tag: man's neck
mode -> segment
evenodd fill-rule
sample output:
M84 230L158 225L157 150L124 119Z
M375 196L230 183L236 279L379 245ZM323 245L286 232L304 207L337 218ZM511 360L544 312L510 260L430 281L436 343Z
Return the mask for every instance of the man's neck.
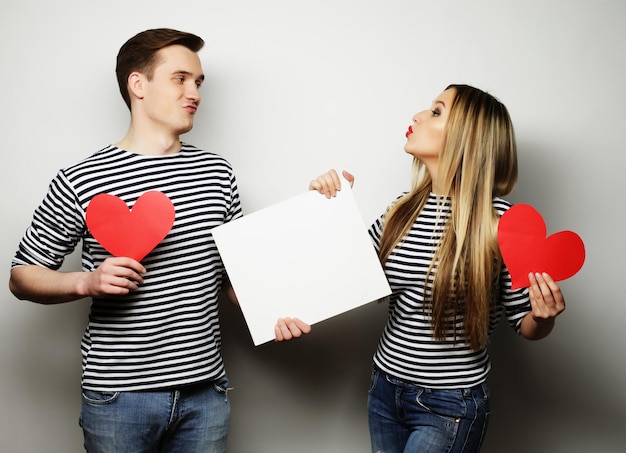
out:
M178 153L181 148L181 144L179 136L175 136L157 131L140 131L131 124L126 136L116 144L116 146L127 151L138 154L158 156L174 154Z

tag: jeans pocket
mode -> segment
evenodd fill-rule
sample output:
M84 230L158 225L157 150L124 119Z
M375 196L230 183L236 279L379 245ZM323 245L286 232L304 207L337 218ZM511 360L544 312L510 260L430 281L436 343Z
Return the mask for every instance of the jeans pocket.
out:
M225 394L229 391L234 389L233 388L229 386L229 382L227 378L223 377L212 383L213 387L216 392L220 394Z
M487 410L489 410L490 394L487 384L483 383L481 386L481 391L476 393L474 397L475 403L478 409L484 407L482 406L487 406Z
M212 386L215 392L219 394L224 396L224 400L228 402L228 392L235 389L234 387L230 387L228 379L225 376L212 383Z
M374 394L373 393L376 388L379 377L379 371L375 368L372 369L372 370L369 388L368 389L368 395Z
M104 392L87 390L83 390L81 395L82 399L86 404L95 405L104 405L109 404L115 402L118 398L121 392Z
M416 400L417 404L427 411L435 415L452 418L461 418L465 416L467 411L466 403L460 392L452 390L428 390L422 389L417 393Z

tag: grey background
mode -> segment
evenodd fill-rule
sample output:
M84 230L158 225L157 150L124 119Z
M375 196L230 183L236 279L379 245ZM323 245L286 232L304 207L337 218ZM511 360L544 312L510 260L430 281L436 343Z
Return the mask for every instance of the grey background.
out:
M534 205L544 216L550 233L566 229L577 231L586 243L587 260L579 275L562 283L568 306L551 337L535 344L521 339L503 325L493 339L492 418L484 452L622 452L626 443L626 375L623 320L625 311L625 151L624 142L626 4L623 0L477 1L366 0L300 1L215 0L107 2L25 0L3 4L0 16L0 88L0 160L3 220L0 264L6 279L16 246L55 171L123 137L129 116L116 88L114 69L116 52L126 39L143 29L165 26L196 32L208 42L200 53L207 78L195 127L184 140L224 155L235 166L246 214L305 191L309 180L331 167L349 169L358 177L354 190L365 223L370 224L396 195L409 187L410 159L403 151L404 133L414 113L425 108L449 82L470 83L494 93L509 107L518 135L521 179L510 200ZM224 353L232 391L233 418L229 443L231 452L366 452L369 448L365 408L371 356L385 318L385 306L374 303L316 325L311 336L294 343L253 346L239 310L223 304ZM0 289L4 311L0 319L0 435L4 451L15 453L69 453L82 451L82 436L78 426L80 357L79 342L86 320L87 300L54 307L16 301L5 284ZM77 256L72 255L64 268L78 268Z

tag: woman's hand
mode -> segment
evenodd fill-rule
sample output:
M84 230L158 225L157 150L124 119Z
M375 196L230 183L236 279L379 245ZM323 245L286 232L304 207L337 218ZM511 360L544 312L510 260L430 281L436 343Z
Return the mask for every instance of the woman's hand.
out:
M524 337L533 340L537 340L545 337L550 333L554 325L555 318L563 312L566 307L564 297L557 283L546 273L531 273L529 276L530 285L529 290L529 295L532 311L526 316L522 322L521 332Z
M552 320L565 310L565 301L559 286L547 273L528 274L531 285L529 288L529 295L532 308L532 314L535 321L539 323Z
M315 179L311 181L309 186L309 190L315 190L329 198L336 196L337 191L341 190L341 180L335 169L332 169ZM343 177L349 182L351 187L354 185L354 176L345 170L342 173Z

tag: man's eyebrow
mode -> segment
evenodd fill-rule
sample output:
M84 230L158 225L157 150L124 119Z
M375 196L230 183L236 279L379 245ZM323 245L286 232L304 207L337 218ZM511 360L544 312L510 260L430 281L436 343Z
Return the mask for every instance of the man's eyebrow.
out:
M178 70L171 73L174 75L178 75L193 76L193 74L191 72L183 70ZM198 76L196 80L204 81L205 80L205 76L206 75L202 74Z

